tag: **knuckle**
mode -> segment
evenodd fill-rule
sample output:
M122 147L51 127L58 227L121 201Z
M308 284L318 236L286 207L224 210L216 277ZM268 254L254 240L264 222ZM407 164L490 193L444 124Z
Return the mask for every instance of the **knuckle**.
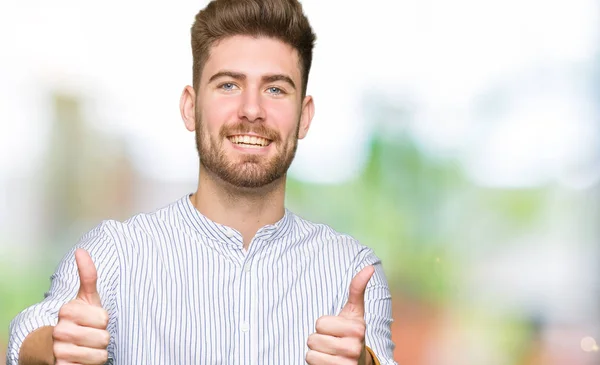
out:
M77 327L74 323L67 320L63 320L56 324L53 330L52 337L60 342L71 343L76 339Z
M316 338L315 334L310 334L307 340L307 346L311 349L313 348L315 344Z
M100 346L103 348L107 348L110 342L110 335L108 331L102 331L101 339L100 342Z
M68 351L67 353L66 348L62 343L58 342L54 342L53 346L53 350L54 356L57 360L60 359L64 359L68 355Z
M101 365L107 362L108 360L108 352L106 350L102 350L99 355L99 365Z
M353 358L355 359L359 358L362 352L362 345L360 342L352 341L348 347L347 346L348 355Z
M64 304L59 310L59 314L58 312L59 319L68 318L70 318L71 317L73 312L72 305L71 303L66 303L68 304Z
M357 322L352 328L353 337L355 337L361 339L361 340L364 339L365 334L366 330L366 326L365 323L361 322Z
M107 311L106 310L102 310L101 315L101 322L103 327L105 328L108 326L109 320L109 316Z
M63 322L59 322L54 328L52 334L54 340L62 341L66 341L67 339L67 329Z
M312 364L316 363L314 362L316 359L316 352L313 350L309 350L306 355L305 359L307 363L312 365Z
M316 329L318 330L322 329L324 320L324 317L321 317L317 319L316 324Z
M325 316L321 316L323 317L319 317L316 322L316 328L317 332L322 332L326 327L329 321L329 318L331 317Z

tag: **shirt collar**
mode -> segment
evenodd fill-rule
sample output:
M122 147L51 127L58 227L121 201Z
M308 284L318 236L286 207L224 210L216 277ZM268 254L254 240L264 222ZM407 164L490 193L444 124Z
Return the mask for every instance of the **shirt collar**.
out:
M178 204L179 210L184 220L199 234L217 241L232 243L243 246L243 239L241 233L230 227L214 222L199 212L192 203L190 199L191 194L187 194L179 200ZM287 235L292 231L294 221L294 214L286 208L284 212L284 216L278 221L273 224L263 226L257 232L254 239L259 239L265 241L271 241L282 238Z

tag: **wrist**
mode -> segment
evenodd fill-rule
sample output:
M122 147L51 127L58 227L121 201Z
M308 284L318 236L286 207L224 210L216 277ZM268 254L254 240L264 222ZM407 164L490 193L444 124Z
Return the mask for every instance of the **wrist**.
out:
M364 362L360 364L371 365L380 365L380 363L372 349L366 346L364 348L364 354L365 354L364 358Z
M364 345L358 363L360 365L374 365L374 363L371 354L367 349Z
M43 326L33 331L26 337L21 346L19 353L19 365L27 365L31 364L40 365L53 365L55 361L53 349L53 334L54 326Z

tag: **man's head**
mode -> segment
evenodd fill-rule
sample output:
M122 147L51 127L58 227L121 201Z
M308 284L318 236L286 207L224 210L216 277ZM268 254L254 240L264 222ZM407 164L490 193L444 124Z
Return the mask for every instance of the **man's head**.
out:
M244 35L277 39L289 45L298 52L302 76L301 95L305 96L308 79L312 61L312 52L316 38L298 0L213 0L195 16L195 21L191 29L191 40L193 59L193 86L197 90L204 65L209 56L211 47L220 40L237 35Z
M284 176L294 157L298 139L306 136L314 111L312 98L305 95L311 63L315 36L297 0L215 0L197 14L192 30L193 74L193 87L186 87L181 100L182 115L188 129L196 131L196 137L201 163L208 172L237 187L254 188L264 186Z

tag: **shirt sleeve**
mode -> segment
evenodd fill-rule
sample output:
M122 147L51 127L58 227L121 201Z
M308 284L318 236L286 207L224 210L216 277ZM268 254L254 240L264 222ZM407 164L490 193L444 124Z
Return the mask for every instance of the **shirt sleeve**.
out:
M382 365L398 365L393 356L395 346L391 337L391 325L393 321L392 314L392 306L390 289L380 260L371 249L367 248L361 251L356 259L352 277L365 267L370 265L374 266L375 270L373 275L367 285L365 292L365 312L366 332L365 341L366 345L373 355L376 362Z
M372 358L374 363L374 365L379 365L381 364L378 359L376 355L374 353L372 349L371 349L367 346L365 346L368 353Z
M114 356L114 339L116 335L117 311L115 296L119 280L118 256L114 243L105 232L104 223L98 226L83 236L80 240L63 258L52 276L49 290L44 295L44 299L40 302L32 305L21 312L10 322L9 341L7 351L7 365L17 365L19 352L24 339L33 331L44 326L55 326L58 321L58 313L62 305L74 299L79 289L79 278L74 253L77 248L83 248L89 253L97 269L98 274L97 289L100 296L103 308L108 311L109 317L108 331L112 337L108 349L110 359Z

